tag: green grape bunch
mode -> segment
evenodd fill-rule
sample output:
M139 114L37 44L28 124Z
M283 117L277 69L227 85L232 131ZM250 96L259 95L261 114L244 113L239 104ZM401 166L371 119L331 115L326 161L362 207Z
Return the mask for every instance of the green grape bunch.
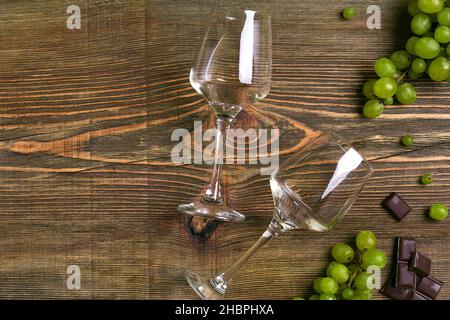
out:
M367 118L371 119L379 117L384 111L386 105L392 105L395 100L404 105L416 103L416 89L412 84L404 82L406 79L415 80L426 76L437 82L446 81L450 83L450 0L410 0L408 4L408 13L412 16L410 27L414 35L408 39L404 50L397 50L388 57L382 57L375 62L374 70L378 78L366 81L362 89L363 94L368 100L363 107L363 115Z
M331 250L331 255L334 260L326 267L326 276L316 278L312 283L313 294L307 300L370 300L372 296L375 282L375 274L371 273L371 268L376 267L380 269L384 268L387 262L387 258L384 252L377 248L377 236L371 231L366 230L358 233L355 240L355 248L345 243L338 243L333 246ZM299 297L295 297L294 300L303 300Z

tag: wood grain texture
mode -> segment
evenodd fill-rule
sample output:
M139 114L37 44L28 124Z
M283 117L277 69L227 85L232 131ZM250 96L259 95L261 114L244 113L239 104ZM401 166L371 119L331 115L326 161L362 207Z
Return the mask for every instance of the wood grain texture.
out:
M123 1L77 0L82 12L82 30L69 30L65 27L66 9L73 1L42 1L7 0L0 3L0 270L0 298L131 298L154 299L197 298L182 278L182 269L189 267L207 276L221 271L247 249L265 228L272 214L272 203L267 177L259 175L259 167L254 165L227 165L224 180L231 204L249 217L243 224L220 224L207 240L191 236L185 217L176 214L176 205L190 200L201 192L212 170L208 165L173 165L169 156L174 143L169 138L175 128L193 129L194 120L204 120L205 127L213 127L213 118L205 103L189 85L188 73L213 2L208 0L139 0ZM334 242L351 241L359 230L370 229L377 233L381 248L391 253L395 235L417 238L420 251L433 259L432 274L449 284L450 244L449 221L435 223L426 218L426 207L433 202L450 203L450 91L448 85L415 80L419 98L415 105L389 107L381 118L371 121L360 118L359 113L363 100L359 92L362 83L373 75L372 67L375 59L403 46L409 34L406 0L386 0L378 2L382 9L382 30L370 31L365 26L365 11L370 1L327 1L266 0L257 2L273 12L273 89L266 99L240 115L238 126L281 129L280 149L283 160L311 130L333 129L349 140L374 163L375 175L348 215L334 231L325 234L306 231L290 232L261 250L236 276L227 297L239 299L282 299L309 294L311 281L323 273L329 259L329 249ZM381 200L392 191L398 191L415 210L399 224L380 207ZM66 267L71 264L80 265L82 274L82 290L66 289ZM339 20L338 13L347 4L359 9L357 18L351 22ZM410 148L401 147L398 142L403 133L413 134L417 142ZM427 188L417 184L418 177L425 172L433 174L435 182ZM438 298L450 299L450 291L446 285ZM239 1L219 1L220 6L234 6Z

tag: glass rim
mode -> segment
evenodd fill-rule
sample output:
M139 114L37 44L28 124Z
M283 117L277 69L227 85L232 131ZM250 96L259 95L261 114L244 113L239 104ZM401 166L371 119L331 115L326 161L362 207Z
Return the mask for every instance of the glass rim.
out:
M229 8L225 9L216 7L212 8L210 12L210 17L219 15L224 17L226 18L230 17L238 19L242 19L242 17L233 17L232 14L245 13L245 11L250 11L254 12L258 20L266 20L270 21L271 19L271 14L266 11L261 11L254 9L253 9L249 6L250 7L234 8Z
M332 138L337 145L338 146L345 152L346 152L351 149L352 149L357 152L362 159L362 162L364 162L369 172L369 177L374 173L374 169L372 165L366 158L366 157L361 154L352 144L348 142L338 134L335 132L329 129L324 129L326 130L320 130L318 135L317 135L311 139L311 143L312 142L325 135Z
M335 132L326 128L325 130L321 130L314 136L309 138L306 144L305 148L308 148L308 144L312 143L321 137L325 136L332 139L332 140L344 153L351 149L358 153L361 158L361 163L363 163L366 168L368 173L364 178L369 179L374 173L374 169L372 165L358 150L354 148L352 144L348 142ZM271 175L272 179L277 175L279 171L283 166L284 163L288 161L295 156L298 152L302 152L303 147L292 154L281 163L277 170L275 170Z

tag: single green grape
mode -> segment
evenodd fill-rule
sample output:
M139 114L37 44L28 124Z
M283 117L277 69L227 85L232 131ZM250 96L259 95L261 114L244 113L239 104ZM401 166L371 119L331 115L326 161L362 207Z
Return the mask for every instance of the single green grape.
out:
M437 57L437 58L433 60L429 66L428 71L428 76L435 81L443 81L447 79L449 77L450 73L450 62L444 57Z
M330 294L334 294L338 291L339 287L338 283L332 278L330 277L325 277L323 278L322 278L319 284L320 285L320 289L322 293Z
M394 98L392 97L388 98L383 99L383 104L386 105L392 105L394 102Z
M337 262L342 263L348 263L354 260L354 251L352 247L346 244L342 243L337 243L332 247L332 251L331 252L332 256Z
M342 14L345 19L350 20L356 15L356 12L354 8L350 7L345 7L342 13Z
M416 55L424 59L432 59L438 56L440 52L440 45L438 41L431 37L424 37L417 40L414 48Z
M332 263L328 266L327 271L327 276L333 278L337 283L341 284L345 283L348 279L349 277L349 273L347 268L345 265L338 263L334 264Z
M425 72L427 67L426 61L421 58L417 58L412 61L411 68L415 73L419 74Z
M314 294L310 296L309 296L308 300L319 300L319 295L318 294Z
M369 249L362 254L361 259L362 263L361 264L362 268L366 269L371 266L376 266L382 269L383 268L385 267L387 259L385 253L382 251L378 249L372 248L373 249Z
M373 91L376 96L380 98L388 98L394 96L397 91L398 87L397 83L394 79L387 77L380 79L376 81L373 87Z
M431 17L426 14L422 13L415 15L411 21L410 24L411 31L417 35L423 35L427 33L430 29L432 25Z
M429 209L429 215L433 220L440 221L445 220L448 216L448 209L444 204L440 204L439 203L435 204L432 204L430 208Z
M450 28L446 26L438 26L435 30L434 34L434 38L438 41L443 44L446 44L450 42Z
M356 291L355 289L354 295L358 296L360 299L361 300L370 300L372 296L373 293L372 290L368 289L369 290L363 290L357 289Z
M343 290L341 295L344 300L351 300L353 297L355 293L356 292L352 289L348 287Z
M418 0L410 0L408 4L408 13L412 16L414 16L420 13L424 13L419 9L418 4Z
M443 26L450 26L450 8L447 7L443 9L437 14L438 23Z
M387 78L392 77L395 73L397 69L394 63L391 59L387 58L381 58L376 61L375 66L375 71L380 78Z
M394 64L397 70L403 70L407 68L411 63L411 57L409 53L405 50L398 50L396 51L390 55L390 59Z
M401 140L402 144L405 146L411 146L413 144L414 140L414 138L410 135L404 135Z
M336 300L336 297L332 294L328 294L324 293L320 295L319 300Z
M328 276L328 274L331 269L332 268L336 265L340 263L337 263L339 262L333 261L327 266L327 268L326 272Z
M418 3L418 5L419 9L426 13L431 14L437 13L442 10L443 6L443 1L441 0L419 0Z
M420 180L422 184L427 185L432 183L432 175L430 174L425 174L420 177Z
M375 99L370 99L372 100L367 101L363 107L363 114L366 118L371 119L373 119L379 117L384 111L384 105L379 100Z
M355 277L354 281L354 285L357 289L361 290L365 290L372 289L373 287L374 281L375 279L373 275L366 272L361 272Z
M402 104L411 104L415 103L416 99L416 91L413 85L409 84L410 83L406 83L399 86L396 95L396 99Z
M375 234L371 231L360 231L356 238L356 245L358 249L362 251L365 250L376 248L377 243L377 239Z
M363 86L362 91L365 97L369 98L370 99L375 98L375 96L373 92L373 86L377 80L375 79L371 79L367 81L366 81Z
M414 36L409 38L406 44L406 50L412 55L416 55L415 50L415 45L417 41L418 40L421 38Z
M313 282L313 288L316 293L321 294L322 292L320 287L320 283L323 278L324 277L320 277L316 278Z

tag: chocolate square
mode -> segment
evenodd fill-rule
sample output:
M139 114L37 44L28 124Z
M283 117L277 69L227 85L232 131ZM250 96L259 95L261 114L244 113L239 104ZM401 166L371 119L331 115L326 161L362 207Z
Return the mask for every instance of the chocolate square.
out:
M415 290L412 290L408 299L409 300L432 300L432 299Z
M407 289L399 288L389 285L384 287L383 288L381 292L386 296L394 300L407 300L410 298L411 294L411 289Z
M397 261L400 261L409 262L413 253L416 252L416 241L412 239L400 238L399 236L397 239Z
M396 279L395 286L398 288L402 288L411 289L415 288L416 284L416 274L412 271L409 270L409 267L407 262L399 261L397 263Z
M393 268L389 275L388 279L387 280L381 290L381 293L390 298L393 300L408 300L408 297L409 299L411 293L411 289L407 289L399 288L395 287L395 280L396 268Z
M416 252L412 255L410 265L410 269L415 272L422 277L426 277L430 274L431 266L431 260L422 254L418 252Z
M399 221L400 221L412 210L409 206L397 193L393 192L382 202L382 206L388 211Z
M434 300L437 296L443 285L443 282L440 281L430 276L426 277L424 277L419 280L417 287L417 291L418 291L423 294Z

